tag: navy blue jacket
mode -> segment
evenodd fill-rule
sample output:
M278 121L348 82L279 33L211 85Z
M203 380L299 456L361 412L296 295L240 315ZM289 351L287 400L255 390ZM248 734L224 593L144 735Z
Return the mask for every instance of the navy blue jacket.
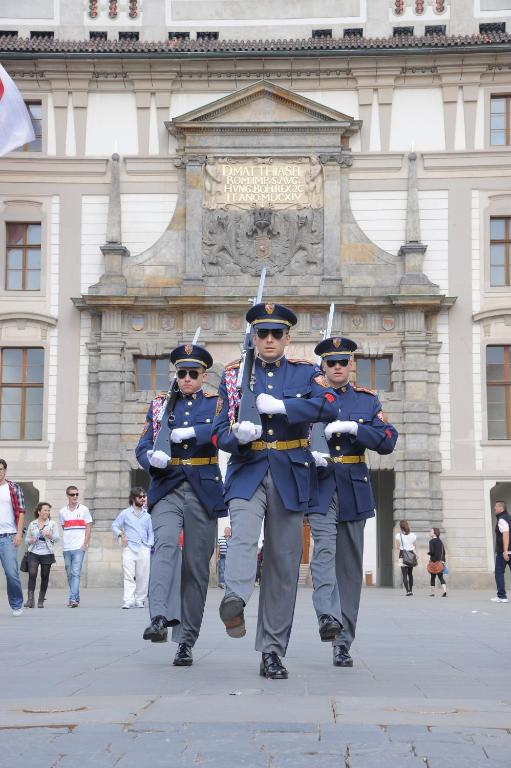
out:
M227 502L234 498L250 499L270 468L283 505L290 511L304 512L317 503L317 477L313 459L308 447L299 447L286 450L267 449L258 451L251 449L251 444L241 445L231 431L225 372L219 388L218 414L213 425L214 440L219 448L231 454L225 481L225 498ZM322 372L310 362L289 360L284 357L274 363L266 363L256 357L254 391L255 395L266 393L285 401L286 415L261 415L263 429L260 440L268 442L278 441L307 440L311 422L330 421L336 418L338 409L334 390L328 388ZM227 367L226 371L238 371L238 363Z
M223 485L218 464L199 466L173 466L163 469L152 467L147 456L147 451L152 449L155 437L153 426L153 408L160 408L166 395L159 395L151 404L147 413L143 431L135 450L138 462L150 474L151 480L148 493L148 511L161 499L180 485L184 480L188 481L210 518L224 517L228 513L223 498ZM217 451L211 441L213 423L218 396L205 393L201 390L193 395L187 396L179 395L174 410L174 428L194 426L196 437L181 443L172 443L172 457L186 459L202 457L217 457Z
M386 422L378 396L370 391L348 384L336 390L339 413L336 418L343 421L355 421L358 425L357 436L346 434L339 435L334 433L328 442L331 456L362 456L367 448L381 454L388 454L393 451L397 441L398 433L394 426ZM365 462L352 464L336 463L329 463L327 467L318 467L319 505L310 512L326 514L334 493L338 494L340 521L353 521L375 517L375 504L368 467Z

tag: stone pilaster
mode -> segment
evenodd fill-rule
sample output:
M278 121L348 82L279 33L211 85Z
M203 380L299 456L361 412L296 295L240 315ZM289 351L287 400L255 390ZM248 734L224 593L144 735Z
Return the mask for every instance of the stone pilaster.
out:
M323 166L324 182L324 268L323 281L327 294L332 290L332 282L342 285L341 270L341 229L342 225L341 202L341 167L351 167L352 159L349 152L341 152L337 154L320 154L319 158Z
M184 281L187 285L187 290L198 293L204 290L202 258L202 203L203 169L207 156L202 155L187 155L181 160L185 166L186 182L186 234L185 257L185 272Z

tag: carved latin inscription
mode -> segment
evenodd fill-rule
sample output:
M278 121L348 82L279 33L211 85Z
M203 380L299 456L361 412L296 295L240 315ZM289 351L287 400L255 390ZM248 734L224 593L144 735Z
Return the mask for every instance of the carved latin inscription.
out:
M280 159L272 158L224 158L210 161L205 165L203 206L212 209L236 207L241 209L270 207L276 209L305 208L320 208L323 204L323 179L321 163L317 157Z

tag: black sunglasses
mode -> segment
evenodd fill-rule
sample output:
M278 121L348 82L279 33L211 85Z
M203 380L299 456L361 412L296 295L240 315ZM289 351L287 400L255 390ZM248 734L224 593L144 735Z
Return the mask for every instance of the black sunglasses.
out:
M284 333L284 329L257 329L256 332L258 338L263 339L267 338L270 333L275 340L282 340Z
M198 379L199 373L199 371L192 369L191 370L187 369L179 369L177 372L177 376L180 380L185 379L187 375L193 380L194 380Z
M69 495L68 496L72 497L76 497L80 494L77 492L71 492L67 494Z
M335 360L326 360L326 363L329 368L332 368L338 365L345 367L349 364L349 358L345 359Z
M139 499L140 499L148 497L147 496L147 494L143 493L145 494L140 494L135 497Z

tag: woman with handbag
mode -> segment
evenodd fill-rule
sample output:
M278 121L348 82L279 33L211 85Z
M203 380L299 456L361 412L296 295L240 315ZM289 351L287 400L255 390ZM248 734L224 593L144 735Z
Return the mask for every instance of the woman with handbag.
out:
M37 507L35 513L35 519L31 521L27 529L25 540L27 547L27 560L29 577L28 582L28 597L24 607L34 608L34 595L38 569L41 567L41 576L40 589L37 606L39 608L43 608L48 584L51 565L55 563L54 544L59 538L59 532L57 524L50 517L51 505L45 502L40 502Z
M417 564L417 558L415 550L416 535L411 532L410 525L407 520L400 520L400 532L396 534L396 546L399 551L399 561L401 569L403 584L406 592L406 596L413 596L413 569Z
M433 527L430 533L432 537L429 542L429 549L428 553L430 557L430 561L427 565L427 569L430 574L431 591L430 596L435 596L435 580L437 576L442 587L442 597L447 597L447 589L444 578L445 558L445 549L442 541L440 538L440 531L438 527Z

